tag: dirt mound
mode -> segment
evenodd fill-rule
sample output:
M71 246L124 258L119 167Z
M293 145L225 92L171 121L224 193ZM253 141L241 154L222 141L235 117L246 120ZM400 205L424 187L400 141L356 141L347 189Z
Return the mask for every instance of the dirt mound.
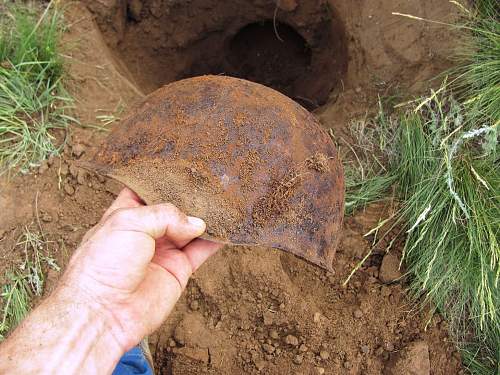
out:
M365 221L365 217L356 217L347 223L346 234L340 248L334 275L329 274L296 259L288 254L280 254L263 249L225 249L198 272L190 283L180 307L153 343L162 373L182 374L195 373L229 374L243 373L288 374L380 374L384 373L407 374L396 370L422 366L420 353L411 350L414 341L423 341L428 348L426 360L432 364L433 374L456 374L459 368L457 359L452 355L453 345L444 342L446 328L437 316L433 318L429 327L425 329L425 313L412 310L401 283L383 285L378 278L380 253L370 259L367 265L354 278L346 288L341 285L356 262L355 252L368 246L368 242L359 233L359 222ZM218 276L213 278L212 269L217 269ZM371 215L381 207L374 207Z

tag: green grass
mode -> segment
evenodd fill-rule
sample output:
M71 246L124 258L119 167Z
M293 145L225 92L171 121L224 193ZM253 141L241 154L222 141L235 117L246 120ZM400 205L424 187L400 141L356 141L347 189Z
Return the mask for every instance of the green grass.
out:
M500 165L496 150L496 129L493 125L467 128L465 108L447 96L433 99L419 112L409 112L402 117L397 146L399 155L393 168L402 205L400 217L408 226L404 257L412 279L411 289L416 296L424 295L424 301L432 302L449 323L453 336L466 355L466 364L476 373L495 373L499 360L498 345L500 337L500 285ZM475 361L485 368L490 368L490 372L479 371L474 365Z
M0 340L2 340L9 331L17 326L25 317L28 313L30 309L31 292L23 275L18 271L11 272L6 275L7 282L3 287L1 295L3 302L2 314L0 324Z
M479 17L478 21L487 17L489 17L498 21L500 20L500 10L497 0L475 0L473 3L473 7L477 12Z
M18 250L23 254L23 258L22 262L12 269L7 272L5 276L6 282L0 295L2 299L2 309L0 317L0 340L21 322L31 309L31 302L33 298L42 296L45 280L43 270L49 267L57 271L61 270L54 259L50 257L50 241L47 241L41 233L26 226L12 251Z
M500 8L496 0L479 0L470 14L469 21L461 27L465 32L462 38L462 43L456 52L457 66L451 71L457 78L453 87L466 106L470 121L496 123L500 122Z
M500 334L500 163L498 155L498 124L475 123L468 118L471 113L467 104L459 104L444 87L404 113L390 117L380 114L373 120L363 120L361 128L353 123L353 134L358 141L358 145L349 145L353 157L346 163L346 214L351 213L369 203L389 197L391 185L395 187L395 196L401 208L395 216L394 226L403 226L406 236L404 259L411 278L410 292L425 305L429 301L445 318L449 324L452 336L461 350L465 365L475 374L496 374L498 370Z
M394 176L388 173L386 165L393 156L392 145L395 135L394 129L396 125L384 112L382 104L379 100L379 113L373 118L366 118L352 122L349 126L351 137L356 141L350 142L342 138L337 139L332 132L330 134L335 142L341 144L348 154L343 160L346 195L345 204L345 214L349 215L375 201L385 199L386 193L394 182Z
M496 0L475 0L475 9L469 10L467 24L456 26L465 33L457 50L457 66L447 73L452 76L450 84L445 83L440 89L398 116L387 117L379 113L374 122L380 130L365 134L366 139L354 130L354 138L359 139L361 146L349 145L356 157L346 164L347 213L388 195L388 185L394 183L395 193L401 205L395 225L404 225L407 231L404 253L405 262L411 276L410 291L424 303L429 302L447 319L452 337L461 351L464 364L472 374L500 374L500 163L498 149L500 118L500 12ZM369 149L368 155L361 155L356 151L368 144L377 145L382 137L390 147ZM383 167L369 168L361 161L372 153L385 155L368 164L372 166L382 163ZM426 21L421 18L405 15L418 21Z
M68 110L72 103L71 99L65 91L62 82L64 74L62 59L58 53L58 45L62 30L61 14L57 10L47 9L40 14L38 9L4 1L0 5L2 16L0 20L0 173L15 167L25 171L30 167L38 165L42 160L59 151L62 143L57 141L54 133L55 129L66 129L69 123L75 120L68 116Z

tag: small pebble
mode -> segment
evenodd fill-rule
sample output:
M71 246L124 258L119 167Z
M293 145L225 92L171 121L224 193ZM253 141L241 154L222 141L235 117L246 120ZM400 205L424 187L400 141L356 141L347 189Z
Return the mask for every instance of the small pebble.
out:
M254 361L255 367L256 367L258 371L262 371L266 366L266 362L263 360L256 360Z
M330 355L328 351L324 350L323 350L319 352L321 359L325 360L329 359Z
M85 183L86 175L86 171L82 169L79 169L77 175L77 183L81 185L84 185Z
M302 363L303 361L303 356L301 355L296 355L293 360L293 363L298 365Z
M360 349L362 353L366 354L369 353L369 346L367 345L362 345Z
M355 310L353 314L356 319L360 319L363 315L363 313L360 309L356 309L358 310Z
M72 154L76 157L78 158L82 156L85 151L85 146L81 144L74 144L72 148Z
M47 161L43 161L39 167L38 169L38 173L41 174L42 174L49 169L49 165L48 165Z
M277 331L273 329L273 331L272 329L269 333L269 337L271 337L273 339L278 339L279 337L279 335Z
M343 364L344 368L349 369L353 366L352 365L351 362L347 361L346 360Z
M75 190L73 186L69 184L65 184L64 186L64 190L66 194L71 196L72 195L75 193Z
M315 314L314 312L313 320L315 323L319 323L320 322L321 314L322 313L317 312Z
M287 335L285 339L285 343L292 346L297 346L299 343L298 338L292 335Z
M52 222L52 216L48 213L44 212L43 214L42 212L41 219L42 221L48 223L48 222Z
M273 324L274 319L274 314L271 312L267 310L262 313L264 325L268 326Z
M305 352L309 349L308 348L305 344L301 344L299 348L299 351L301 352Z
M190 304L189 306L191 310L196 311L199 309L199 302L197 300L193 300Z
M316 367L315 369L317 374L321 375L325 373L325 369L322 367Z
M76 178L78 174L78 167L76 165L72 164L70 165L69 166L69 174L74 178Z
M69 168L67 164L63 163L64 164L61 164L59 173L63 176L64 176L68 175L69 171Z

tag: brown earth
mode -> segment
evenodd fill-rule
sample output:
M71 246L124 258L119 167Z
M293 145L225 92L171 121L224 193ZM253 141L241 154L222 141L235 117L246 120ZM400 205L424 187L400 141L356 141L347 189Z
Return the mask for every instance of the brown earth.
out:
M462 373L459 357L448 337L446 323L426 309L421 310L409 300L405 291L406 279L393 269L394 260L388 258L383 269L379 271L385 251L378 247L344 288L343 283L355 266L370 249L372 238L363 236L390 213L391 206L378 204L345 219L341 242L334 265L334 272L328 273L287 253L266 248L226 247L206 263L194 276L172 315L151 340L157 367L161 374L223 374L254 373L277 374L455 374ZM452 4L439 0L405 1L347 0L335 2L335 19L342 22L347 61L344 71L337 71L327 103L315 112L325 128L333 128L337 135L342 135L349 121L374 108L378 94L385 96L404 92L417 93L429 86L427 80L450 65L446 58L453 40L448 29L392 15L393 11L449 22L457 15ZM12 250L23 226L32 224L37 229L38 219L59 264L64 266L85 232L96 223L121 187L115 182L86 172L74 166L77 159L84 160L94 153L106 133L74 126L63 156L43 164L31 174L0 179L0 273L18 263L22 257L20 250ZM105 11L93 8L94 14L87 11L83 5L73 3L68 8L67 19L69 26L65 41L65 54L70 64L70 87L77 100L75 114L84 124L97 123L96 116L113 113L119 117L121 107L130 106L153 88L141 82L126 58L120 55L119 41L110 39L117 24L109 23L103 37L93 18ZM167 2L144 1L140 12L138 2L131 1L120 34L132 32L143 16ZM280 0L279 18L282 12L302 12L300 8L317 9L306 2ZM202 12L201 7L179 10L182 22L195 25ZM192 64L165 60L162 70L186 73L185 67ZM266 20L272 19L275 7L261 0ZM192 39L202 43L203 24L191 30ZM100 0L102 7L116 10L117 1ZM49 272L47 291L54 285L59 273ZM167 26L185 36L182 25ZM182 47L167 47L164 53L173 53ZM390 254L399 258L399 244ZM180 77L172 75L157 85ZM148 60L138 70L148 70ZM194 61L199 57L188 55Z

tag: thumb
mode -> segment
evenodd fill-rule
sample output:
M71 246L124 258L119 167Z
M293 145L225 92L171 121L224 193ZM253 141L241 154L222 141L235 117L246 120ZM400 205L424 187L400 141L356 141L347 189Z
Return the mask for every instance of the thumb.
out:
M158 239L166 237L175 244L184 244L203 234L206 227L205 223L202 219L188 216L181 212L178 208L171 204L158 204L158 205L134 207L130 208L120 208L113 212L105 221L99 231L106 233L113 231L125 231L142 232L154 239Z
M82 258L84 263L89 263L94 266L114 268L125 263L128 269L141 270L152 260L155 250L155 239L166 238L175 245L184 244L201 235L205 229L205 224L203 220L187 216L171 204L159 204L159 205L122 208L116 210L108 216L88 241L76 251L73 261Z

